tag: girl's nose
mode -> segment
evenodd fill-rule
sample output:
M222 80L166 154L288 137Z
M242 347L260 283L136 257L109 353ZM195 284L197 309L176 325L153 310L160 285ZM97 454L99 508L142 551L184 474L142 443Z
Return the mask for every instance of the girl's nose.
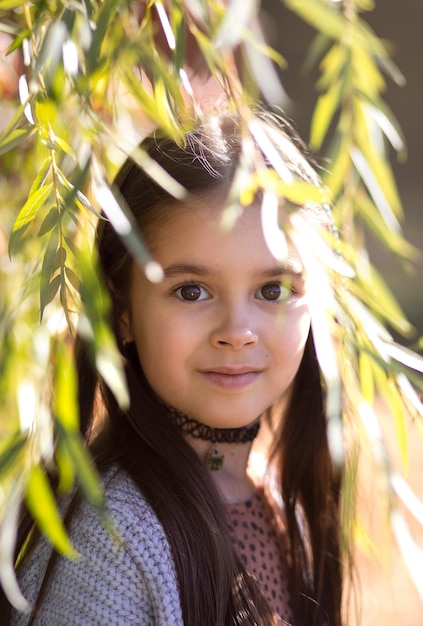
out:
M240 319L234 319L231 315L231 319L222 320L222 323L213 330L210 337L212 345L219 348L226 347L230 347L235 350L239 350L245 346L252 346L258 344L258 334L253 328L253 324L244 316Z

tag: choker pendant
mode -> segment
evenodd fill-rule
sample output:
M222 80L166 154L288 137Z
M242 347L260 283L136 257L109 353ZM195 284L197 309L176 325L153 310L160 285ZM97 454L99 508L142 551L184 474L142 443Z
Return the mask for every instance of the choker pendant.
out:
M203 424L172 407L164 405L165 412L175 427L179 429L184 435L188 435L197 439L213 443L206 457L206 464L208 468L213 471L218 471L223 467L224 459L224 454L220 453L218 449L218 444L222 443L241 444L253 441L257 435L260 427L260 420L258 419L253 423L247 426L235 428L214 428L207 425Z
M207 466L210 470L214 471L218 471L222 468L224 460L224 454L219 453L216 442L214 442L207 456Z

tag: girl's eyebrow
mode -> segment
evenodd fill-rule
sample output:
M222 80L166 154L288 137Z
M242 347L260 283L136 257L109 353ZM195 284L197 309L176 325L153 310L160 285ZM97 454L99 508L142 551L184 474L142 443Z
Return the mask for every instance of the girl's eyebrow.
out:
M163 269L165 278L174 277L185 274L191 274L199 276L204 276L215 275L217 272L209 267L202 265L187 263L174 263ZM288 258L285 262L259 271L257 275L264 278L277 277L289 275L299 277L303 275L303 270L301 265L298 260Z

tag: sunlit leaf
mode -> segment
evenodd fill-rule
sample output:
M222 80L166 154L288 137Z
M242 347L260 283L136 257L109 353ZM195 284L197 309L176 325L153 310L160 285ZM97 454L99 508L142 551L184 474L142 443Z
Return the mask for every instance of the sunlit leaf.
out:
M347 22L342 15L333 10L328 3L318 2L311 0L284 0L286 5L291 9L305 21L315 27L317 31L324 35L333 39L342 39L345 35L345 30L348 26Z
M408 526L403 516L398 510L394 510L391 515L391 523L398 546L406 564L421 599L423 602L423 551L412 537Z
M370 231L388 248L394 253L409 259L417 260L420 254L419 250L411 245L401 234L390 229L373 203L367 194L362 191L358 190L354 199L355 205L364 221L368 226Z
M329 88L330 86L339 81L342 74L346 71L350 58L350 53L347 47L336 42L329 50L323 59L320 64L321 76L316 85L317 88L322 91Z
M58 551L70 558L75 558L77 555L68 538L58 511L52 491L46 476L42 469L38 465L32 468L28 481L25 499L28 507L42 532L46 535Z
M320 96L315 107L313 115L311 127L310 144L316 150L320 148L331 123L332 123L334 114L339 106L342 92L342 81L337 81L329 88L327 92Z
M361 387L362 392L364 400L370 404L373 404L374 396L374 386L373 373L372 360L370 356L365 352L361 352L359 356L359 367Z
M401 227L395 214L385 195L384 190L381 186L371 166L361 151L357 148L352 148L350 152L351 157L358 172L362 178L368 190L372 197L375 204L389 228L398 233L401 233Z
M20 7L24 4L25 4L26 0L0 0L0 10L4 10L5 11L14 9Z
M27 139L34 134L35 130L34 125L28 125L30 126L15 129L10 132L6 135L0 136L0 155L4 154L9 151L17 147Z
M398 496L419 523L423 526L423 503L417 496L403 477L399 474L393 474L391 477L391 483Z
M342 140L338 141L338 145L335 154L332 154L330 169L325 173L324 178L325 183L332 193L334 200L343 189L347 175L351 167L350 151L350 147L349 139L342 137Z
M409 466L409 448L407 426L406 415L404 410L404 406L401 400L401 397L393 379L389 379L388 382L389 406L393 416L396 436L396 442L401 456L403 471L407 473Z
M50 155L44 162L40 168L38 173L32 185L30 190L29 195L30 196L37 190L44 186L46 182L48 176L51 171L52 163Z
M419 372L423 373L423 357L417 354L413 351L401 345L394 342L388 342L390 343L385 343L384 347L388 355L392 358L401 363L407 367L414 369Z
M403 215L402 207L394 177L391 168L384 157L384 153L378 152L374 147L376 143L374 136L372 136L372 129L370 125L370 115L367 115L366 104L357 103L357 109L363 116L368 132L360 132L357 138L357 144L368 164L372 173L372 176L379 186L391 209L397 219L402 219Z
M9 241L9 255L12 256L25 231L30 225L37 215L39 211L50 195L52 188L52 183L49 183L36 190L31 194L26 202L19 212L12 229L12 232Z
M68 431L64 431L60 421L58 425L60 435L61 445L66 451L74 466L78 483L88 501L94 506L101 509L104 503L103 492L99 475L94 466L92 459L85 446L85 444L77 432Z
M10 437L2 439L0 451L0 476L8 474L7 473L19 457L27 442L27 434L17 433Z
M35 217L38 211L48 197L52 189L52 183L49 183L36 190L31 194L19 213L15 221L13 228L13 233L28 225Z
M355 73L355 80L356 88L366 94L371 100L377 96L385 87L385 81L382 74L373 59L363 47L356 45L353 50L352 57L353 70Z

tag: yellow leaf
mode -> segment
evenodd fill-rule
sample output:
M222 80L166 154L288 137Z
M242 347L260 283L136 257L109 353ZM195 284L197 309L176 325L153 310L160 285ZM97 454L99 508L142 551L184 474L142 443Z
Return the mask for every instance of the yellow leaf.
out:
M359 372L362 394L364 399L371 405L373 404L374 396L374 384L373 373L372 360L370 356L365 352L361 350L359 357Z
M322 75L317 84L317 88L320 90L325 90L339 78L344 69L349 57L349 50L343 45L336 43L329 50L319 65L322 72Z
M61 553L70 558L75 558L78 556L68 538L61 518L50 486L46 476L41 467L35 466L31 471L26 490L26 502L29 510L41 531L51 542L56 549Z
M314 109L311 127L310 144L313 149L318 150L321 146L324 140L335 113L340 103L342 92L342 83L339 79L330 87L326 93L320 96Z
M401 396L393 379L388 379L387 384L387 388L389 401L389 405L394 421L396 440L402 463L404 473L407 474L409 465L409 454L408 437L406 417Z

